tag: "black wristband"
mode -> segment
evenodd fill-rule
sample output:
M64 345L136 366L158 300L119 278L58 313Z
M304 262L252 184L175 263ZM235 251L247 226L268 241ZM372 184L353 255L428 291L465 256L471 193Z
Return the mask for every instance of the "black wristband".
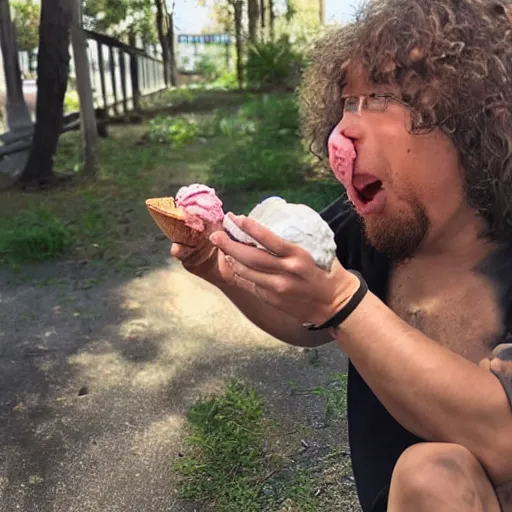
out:
M368 291L368 287L366 282L362 275L358 271L348 270L359 279L360 285L358 289L347 304L329 320L318 326L310 324L304 324L305 328L312 331L338 327L343 321L345 321L360 303Z

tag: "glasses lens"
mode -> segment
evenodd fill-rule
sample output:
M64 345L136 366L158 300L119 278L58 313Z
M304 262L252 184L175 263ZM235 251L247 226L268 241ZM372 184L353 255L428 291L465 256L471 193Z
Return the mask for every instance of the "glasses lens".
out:
M345 98L344 103L344 110L345 112L358 113L359 111L359 97L355 96L350 96Z
M366 97L365 104L366 109L370 111L375 111L382 112L386 110L388 100L388 96L381 96L371 95Z

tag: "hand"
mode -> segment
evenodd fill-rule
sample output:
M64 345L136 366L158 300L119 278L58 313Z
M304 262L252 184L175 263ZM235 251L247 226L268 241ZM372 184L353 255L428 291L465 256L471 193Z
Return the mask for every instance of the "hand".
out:
M230 269L232 283L252 293L266 303L304 323L322 324L333 316L348 302L359 286L357 278L343 268L336 258L329 272L321 269L315 264L310 254L300 247L282 239L250 218L231 216L232 220L243 230L268 250L266 251L233 241L223 232L212 233L210 240L224 255Z
M222 253L214 246L211 243L207 235L202 243L196 247L191 248L174 242L171 247L171 256L181 261L184 268L193 274L204 279L213 284L217 284L230 276L229 268ZM214 226L210 228L210 233L222 228L218 226ZM226 267L221 274L220 267Z

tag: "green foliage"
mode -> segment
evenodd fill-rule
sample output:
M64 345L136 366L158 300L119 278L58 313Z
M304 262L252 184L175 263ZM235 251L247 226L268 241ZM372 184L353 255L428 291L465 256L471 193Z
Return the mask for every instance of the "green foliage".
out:
M14 11L14 21L16 29L16 36L19 51L31 51L37 48L39 39L40 5L32 0L18 0L12 2L11 5Z
M109 138L99 140L100 171L94 183L76 181L77 186L40 193L37 199L44 202L44 208L53 219L65 219L64 247L73 242L68 255L82 259L102 259L112 261L122 258L140 244L140 233L145 233L152 224L143 203L143 198L155 196L168 189L170 181L181 183L199 181L215 186L229 209L245 214L258 202L271 195L279 195L290 201L308 204L316 210L323 208L342 193L342 188L336 180L323 178L312 171L312 161L301 142L298 132L297 106L291 95L272 95L251 97L219 91L179 89L172 92L164 99L165 105L194 111L199 103L201 112L168 118L163 116L139 125L112 125ZM34 260L33 251L18 248L22 233L34 232L34 220L47 218L29 213L18 216L19 211L33 212L34 195L13 190L2 194L0 205L0 260L24 262ZM81 141L79 131L61 135L55 163L55 171L68 173L80 167ZM40 251L44 258L60 258L59 245L49 241L50 251ZM49 221L48 228L51 233L59 232L63 225ZM205 114L204 109L224 104L228 106ZM154 126L152 137L163 142L150 142L148 132ZM52 235L39 234L35 237L53 240ZM245 98L249 99L240 107L232 106ZM38 223L39 233L47 229ZM124 214L133 209L135 213Z
M186 440L188 453L174 464L182 478L179 490L182 498L212 505L217 512L257 512L277 510L291 510L299 512L317 512L319 503L315 495L315 484L312 473L306 469L281 467L273 465L270 453L265 456L264 443L272 433L271 421L265 417L262 401L253 390L237 381L229 381L224 394L197 401L189 410L187 415L189 431Z
M77 91L68 89L65 95L64 103L65 113L77 112L81 111L80 110L80 104L79 97Z
M282 188L277 188L254 191L238 195L232 204L233 211L247 215L253 207L264 199L271 196L280 196L289 202L306 204L316 211L320 211L345 193L339 182L334 179L321 180L308 181L299 186Z
M214 81L220 76L221 72L221 66L218 59L212 55L204 54L200 58L196 65L196 71L202 76L205 81L210 82Z
M334 379L325 387L318 387L313 390L314 395L325 398L326 402L326 416L335 419L345 417L346 413L347 399L347 386L348 376L344 373L340 373L335 375Z
M171 143L175 148L194 141L199 133L199 129L198 124L194 120L181 117L157 116L149 121L149 126L148 137L150 141L161 143Z
M287 9L284 16L278 16L275 26L275 32L278 39L284 35L293 43L295 50L302 51L306 50L313 40L319 36L324 28L320 22L320 3L316 0L286 0L287 5Z
M211 84L213 88L226 89L238 89L239 87L238 79L235 71L223 71L218 77L215 81Z
M257 475L262 463L263 423L263 409L261 401L253 390L247 388L238 382L232 381L228 385L223 395L201 400L190 408L187 416L190 427L187 442L191 450L191 455L178 460L176 467L183 477L180 488L180 494L184 498L216 503L216 511L227 512L242 510L258 511L257 505L259 490L251 480Z
M16 264L26 262L35 262L48 260L63 254L72 245L72 237L68 228L57 218L46 210L29 210L22 212L16 216L8 223L0 227L0 262Z
M303 182L306 168L305 156L298 132L298 108L293 98L269 96L263 99L256 99L242 106L239 113L239 122L245 122L250 129L242 130L234 140L232 150L220 156L213 166L210 180L213 186L226 193L253 190L263 190L275 188L286 188Z
M257 88L276 88L293 89L297 86L304 60L298 52L294 50L287 37L283 36L276 42L272 42L256 43L249 48L247 64L247 79L249 86Z
M126 38L129 29L139 35L146 44L157 42L155 17L151 9L153 5L153 0L84 0L84 12L87 22L86 28L118 37Z

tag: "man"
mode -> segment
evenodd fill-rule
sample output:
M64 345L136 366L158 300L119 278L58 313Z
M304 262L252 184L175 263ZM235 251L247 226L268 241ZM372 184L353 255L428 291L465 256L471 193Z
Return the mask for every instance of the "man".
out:
M318 269L304 250L283 241L248 218L235 218L238 224L270 251L263 251L231 241L223 232L212 233L209 244L193 252L174 245L172 252L192 272L218 286L249 319L275 337L298 346L319 346L334 339L350 359L348 416L353 467L363 511L512 511L512 345L507 343L512 330L512 9L510 1L472 0L382 0L369 5L352 25L331 32L317 44L302 90L305 127L315 152L330 159L332 169L346 187L352 202L337 201L322 213L336 234L338 260L329 273ZM339 168L338 147L349 140L358 155L349 173ZM310 330L304 325L328 323L329 329ZM371 290L364 295L365 281Z

